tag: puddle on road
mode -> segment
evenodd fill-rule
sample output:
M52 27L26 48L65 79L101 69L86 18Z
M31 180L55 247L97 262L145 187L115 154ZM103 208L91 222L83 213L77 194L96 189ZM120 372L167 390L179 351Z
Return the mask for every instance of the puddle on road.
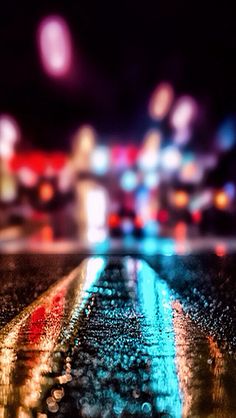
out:
M236 368L233 356L221 350L212 338L202 333L185 313L179 300L175 299L169 287L145 261L128 258L105 259L101 257L94 257L86 260L76 269L52 287L5 327L0 331L0 417L38 418L55 417L181 417L213 417L226 418L235 417L236 403L234 392L236 385Z

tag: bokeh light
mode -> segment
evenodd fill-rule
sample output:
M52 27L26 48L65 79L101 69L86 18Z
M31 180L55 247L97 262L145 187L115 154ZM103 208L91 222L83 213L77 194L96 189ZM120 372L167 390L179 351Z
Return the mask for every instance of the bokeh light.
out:
M50 76L58 78L68 76L71 70L72 66L72 48L71 37L68 25L62 17L58 16L49 16L44 18L40 24L38 30L38 43L41 61L44 69L46 73Z
M179 151L177 147L171 145L169 146L164 148L161 153L161 164L164 169L171 172L171 171L175 171L181 166L182 158L181 152Z
M181 132L185 132L187 128L189 128L191 124L195 119L197 115L198 111L198 107L196 102L192 97L188 96L182 96L176 102L172 112L170 120L172 127L176 130Z
M149 113L152 119L156 120L160 120L164 118L167 114L169 111L173 101L174 97L174 92L173 88L170 83L165 82L163 82L157 86L152 95L150 100L149 107Z

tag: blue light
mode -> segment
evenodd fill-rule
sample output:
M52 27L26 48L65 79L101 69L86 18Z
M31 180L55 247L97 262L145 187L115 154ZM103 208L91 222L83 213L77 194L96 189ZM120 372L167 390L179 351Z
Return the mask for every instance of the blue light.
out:
M152 236L152 235L154 236L158 234L159 230L159 226L157 221L153 220L149 220L145 225L144 230L145 234L148 235Z
M131 170L127 170L122 176L120 182L122 189L128 192L130 192L134 190L137 186L138 182L137 178L137 174L133 171Z
M140 303L142 319L141 324L146 343L146 348L151 360L151 386L156 396L155 401L156 410L161 413L164 412L176 418L181 418L182 403L178 379L175 362L175 348L170 291L166 283L160 279L153 269L149 267L146 262L140 260L138 271L138 298Z
M123 230L124 234L131 234L133 232L134 228L134 227L133 223L131 219L124 219L121 226L122 228L122 232Z
M236 189L234 183L230 182L228 183L226 183L224 187L224 190L229 197L230 199L234 199L236 193Z
M175 243L173 239L169 238L158 238L150 236L145 238L139 242L139 246L140 252L144 254L149 256L159 254L167 256L171 256L171 255L175 254Z
M108 148L105 146L99 146L93 151L91 159L91 163L93 172L98 175L104 175L108 170L110 161L110 157Z
M156 188L159 184L160 180L158 175L157 172L150 172L145 174L143 181L145 185L148 189L152 189Z
M228 151L235 145L236 141L236 125L234 120L230 118L225 121L221 126L218 132L218 134L216 140L218 148L222 151Z

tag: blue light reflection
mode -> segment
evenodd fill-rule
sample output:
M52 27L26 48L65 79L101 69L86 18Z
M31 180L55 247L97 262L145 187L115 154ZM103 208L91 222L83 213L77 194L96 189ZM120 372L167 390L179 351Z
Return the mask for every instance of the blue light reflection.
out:
M175 362L175 348L170 291L166 283L158 277L154 270L148 266L146 262L140 260L138 270L138 297L142 318L141 324L142 328L142 332L146 341L148 354L151 360L151 387L155 395L155 405L158 412L163 412L168 413L172 417L178 418L181 417L181 398Z

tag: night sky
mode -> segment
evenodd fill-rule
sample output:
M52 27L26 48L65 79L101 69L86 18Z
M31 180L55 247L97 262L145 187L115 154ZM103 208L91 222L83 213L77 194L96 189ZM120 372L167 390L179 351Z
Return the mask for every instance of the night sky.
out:
M69 138L78 125L85 122L92 123L105 140L111 133L124 141L140 137L149 124L146 108L151 91L160 80L172 81L177 94L185 93L194 95L204 107L209 125L214 127L225 116L236 112L236 39L234 2L223 2L217 7L216 2L166 1L81 1L5 1L1 3L0 24L0 112L6 112L14 115L21 126L25 143L31 144L35 147L68 149ZM75 52L75 76L73 82L68 83L51 79L42 70L38 55L36 40L37 26L41 19L50 14L59 14L65 18L70 28Z

